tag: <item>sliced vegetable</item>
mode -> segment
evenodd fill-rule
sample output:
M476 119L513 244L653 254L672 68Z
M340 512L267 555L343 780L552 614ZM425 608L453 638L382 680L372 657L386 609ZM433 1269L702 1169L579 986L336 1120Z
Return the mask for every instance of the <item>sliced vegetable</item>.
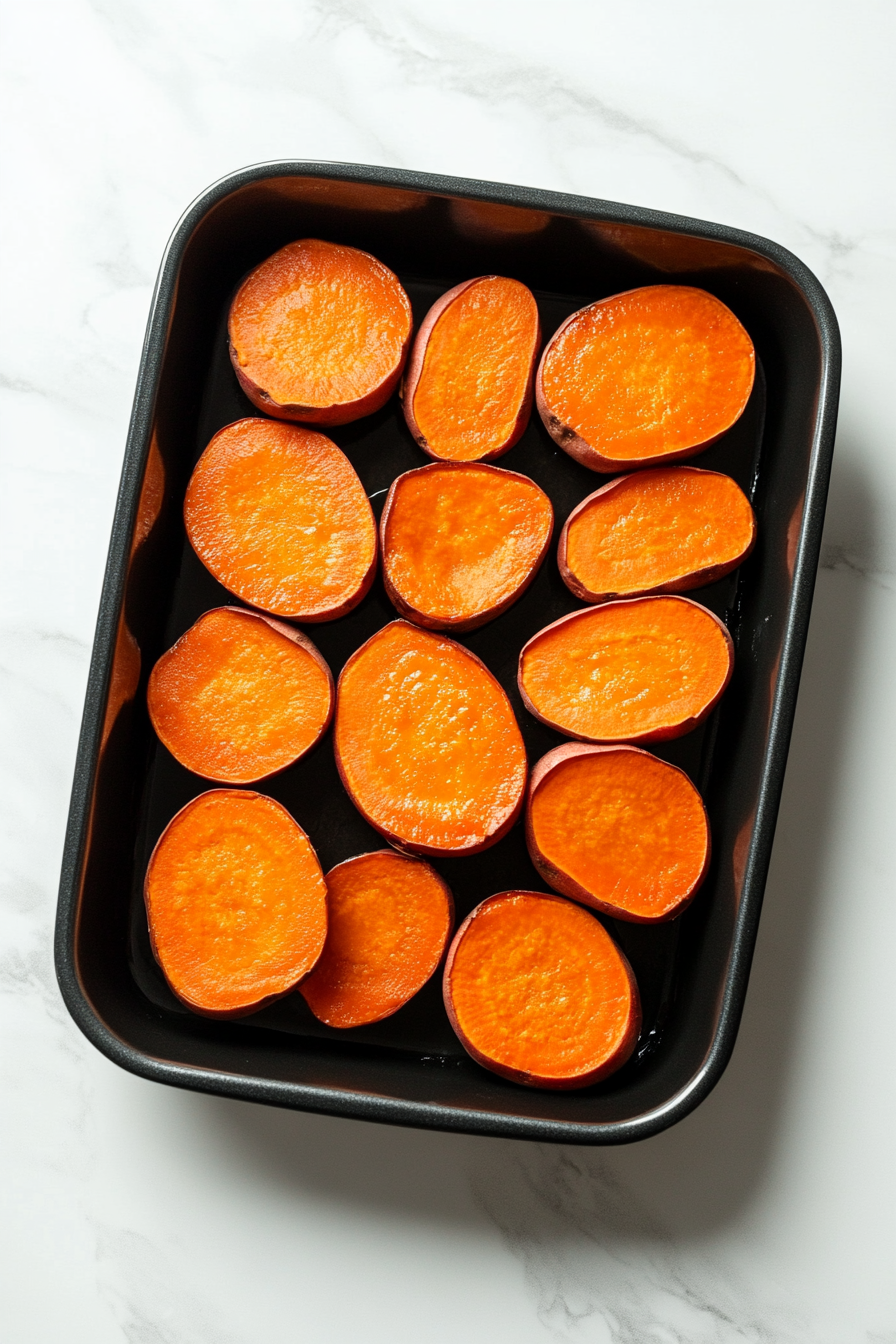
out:
M525 430L531 411L534 366L541 339L538 311L530 290L518 281L493 275L466 281L444 294L426 315L415 340L405 379L403 403L407 424L418 445L434 459L465 462L496 458L511 448Z
M260 614L232 606L207 611L157 662L148 680L147 703L152 724L161 741L184 767L205 778L236 785L255 782L289 766L311 749L325 732L332 716L335 689L329 667L313 643L296 629Z
M334 738L335 755L342 781L356 807L377 831L402 849L424 855L471 854L490 847L508 831L520 814L526 779L526 758L522 738L507 696L483 663L460 644L397 620L376 632L346 663L338 683Z
M329 621L345 614L362 600L374 578L377 551L376 526L364 489L348 459L330 439L320 433L270 420L248 418L227 426L214 436L195 468L187 489L184 512L188 538L200 559L223 586L249 604L276 615L307 622Z
M233 301L228 324L232 365L243 390L257 408L279 418L329 426L347 423L378 410L397 387L407 355L412 325L410 302L395 274L371 255L355 248L316 239L305 239L287 245L254 269L242 284Z
M543 629L524 646L520 656L518 682L525 706L536 718L570 737L592 742L652 742L678 737L692 730L707 717L726 689L733 667L733 642L722 621L702 605L684 597L660 596L613 602L571 613Z
M470 630L487 622L508 608L528 588L548 550L553 524L553 510L547 495L529 478L484 464L432 464L398 476L389 491L380 525L384 581L388 595L400 613L416 623L432 629Z
M327 925L326 890L319 862L308 837L283 807L269 797L247 790L211 790L190 801L171 821L155 847L147 870L144 892L153 951L174 994L191 1009L206 1016L224 1018L241 1017L290 992L315 964L324 946Z
M410 1000L432 976L443 956L453 922L453 902L450 889L429 864L386 850L354 857L334 867L326 876L329 924L326 944L318 964L299 989L315 1016L331 1027L348 1028L376 1022L390 1016Z
M728 307L706 291L688 286L654 285L611 296L575 312L562 324L544 350L536 378L536 403L547 430L561 447L583 465L598 472L614 472L688 457L708 447L735 423L747 405L755 374L755 352L749 335Z
M452 943L444 975L444 1000L451 1023L465 1049L480 1064L501 1076L532 1087L556 1089L583 1088L621 1068L635 1048L641 1021L638 989L628 961L594 915L560 897L525 891L509 891L484 900L462 924Z
M661 592L682 592L717 581L737 567L752 550L757 532L752 506L736 482L724 474L681 466L642 471L617 478L584 499L570 515L562 531L558 547L558 563L563 581L579 598L599 603L618 596L638 596Z
M627 746L591 746L569 742L546 754L533 768L528 792L527 840L530 856L541 877L555 890L615 918L646 924L673 918L687 906L703 882L710 860L710 831L701 796L683 771L638 748Z

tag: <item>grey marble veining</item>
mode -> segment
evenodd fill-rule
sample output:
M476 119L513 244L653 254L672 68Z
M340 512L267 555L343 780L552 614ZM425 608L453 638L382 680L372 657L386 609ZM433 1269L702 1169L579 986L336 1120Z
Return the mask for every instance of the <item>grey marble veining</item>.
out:
M0 724L0 1128L3 1339L22 1344L251 1344L270 1339L316 1344L505 1344L896 1344L896 1062L891 1027L896 931L892 849L896 746L896 467L892 407L896 258L892 9L873 0L759 3L746 10L695 0L622 6L573 0L458 0L450 7L409 0L35 0L6 6L2 50L4 323L0 325ZM167 1091L118 1072L82 1039L61 1006L50 960L55 891L86 671L127 422L153 280L167 236L185 205L211 180L245 163L278 157L339 158L520 182L685 212L765 233L800 254L828 288L843 328L845 360L840 432L808 655L750 996L734 1060L714 1095L678 1128L631 1149L572 1150L362 1126Z

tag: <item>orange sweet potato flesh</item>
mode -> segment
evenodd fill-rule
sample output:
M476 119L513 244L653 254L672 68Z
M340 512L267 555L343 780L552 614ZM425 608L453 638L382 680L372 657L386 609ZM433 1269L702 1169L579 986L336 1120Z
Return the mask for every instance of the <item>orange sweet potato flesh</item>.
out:
M684 772L645 751L629 746L602 747L569 742L548 753L534 767L529 786L526 829L529 853L541 877L555 890L617 919L650 924L673 918L687 906L704 880L710 859L710 834L703 800Z
M205 613L157 662L149 678L146 703L156 733L175 758L188 769L205 778L234 785L254 782L288 767L314 746L330 723L334 699L333 679L327 664L312 642L298 631L261 614L225 606Z
M209 791L192 800L172 819L156 846L147 869L144 892L153 951L173 992L186 1006L203 1015L225 1018L242 1016L291 991L316 963L324 945L327 927L326 890L320 865L308 837L279 802L252 791L221 789Z
M327 939L321 958L299 989L314 1014L330 1027L349 1028L376 1022L392 1015L415 995L431 977L441 961L453 923L453 900L448 886L428 863L387 850L354 857L336 866L326 876L329 921Z
M333 745L342 781L356 807L379 833L407 852L433 856L471 854L489 847L507 833L521 811L527 772L523 740L506 693L481 661L459 644L400 620L381 629L347 661L338 683Z
M513 890L487 899L464 922L452 943L444 976L444 999L451 1023L468 1053L487 1069L519 1083L544 1089L571 1089L589 1086L612 1073L628 1060L637 1042L641 1019L638 989L628 961L596 918L580 907L553 895Z
M522 649L517 680L525 706L536 718L570 737L597 743L660 741L680 736L694 729L715 707L730 679L733 666L733 643L723 623L703 606L684 597L658 596L608 603L572 613L540 631Z
M495 458L508 451L524 432L531 410L534 365L541 339L538 311L532 293L519 281L492 275L464 282L441 297L426 316L416 337L406 376L402 401L408 426L418 445L429 455L440 460L464 462Z
M529 587L547 551L554 523L551 501L530 478L485 464L432 464L398 476L389 492L380 525L384 585L391 600L403 616L430 629L471 630L504 612Z
M285 246L250 273L233 300L229 317L230 356L241 387L256 407L279 418L325 425L343 424L378 410L397 387L406 358L413 323L409 299L395 275L372 255L354 248L315 239L305 239Z
M685 591L717 581L738 566L752 550L757 530L751 504L735 481L723 474L682 466L646 470L619 477L586 498L571 514L562 532L558 548L558 563L564 582L579 597L590 602L601 602L614 597Z
M359 603L369 589L375 573L377 549L376 529L370 505L355 471L341 450L324 434L276 421L248 418L225 427L214 436L198 462L187 488L184 510L187 535L200 560L223 586L248 604L279 616L306 622L320 622L339 618Z
M755 355L751 338L728 307L706 291L688 286L655 285L612 296L581 309L564 322L546 347L536 377L536 402L546 428L559 445L579 462L597 472L615 472L689 456L709 446L735 423L746 407L755 377Z

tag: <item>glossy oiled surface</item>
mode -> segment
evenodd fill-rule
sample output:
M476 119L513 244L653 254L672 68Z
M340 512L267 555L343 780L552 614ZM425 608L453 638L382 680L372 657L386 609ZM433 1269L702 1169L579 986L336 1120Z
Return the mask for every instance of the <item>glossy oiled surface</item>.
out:
M610 936L595 917L573 903L531 892L507 892L489 900L476 910L453 946L446 981L446 997L462 1038L472 1051L503 1070L548 1083L586 1081L619 1056L631 1035L637 1000L627 968Z
M376 556L376 531L369 503L354 469L339 448L323 433L252 417L227 426L213 437L194 470L186 494L184 513L189 540L208 570L229 590L248 603L276 615L314 621L337 617L360 597Z
M752 340L730 309L707 291L686 286L659 285L640 288L590 305L574 317L546 351L542 368L543 395L553 417L607 457L626 460L662 458L705 443L730 427L744 409L753 384L755 359Z
M597 493L571 517L566 532L565 558L575 590L586 598L591 595L629 595L674 585L678 590L693 587L739 562L749 550L755 534L755 522L749 500L732 477L689 467L667 467L639 472L618 479Z
M691 894L704 872L709 842L708 823L699 793L683 772L648 753L623 747L580 753L557 763L536 788L528 803L528 823L531 840L545 862L577 884L581 891L574 894L622 918L661 919L675 912ZM546 871L548 883L557 885Z
M174 992L195 1010L215 1014L235 1014L248 1011L270 997L285 993L316 963L326 936L325 884L318 860L307 836L280 804L261 794L232 790L213 790L195 799L171 821L156 847L146 878L145 897L154 950Z
M204 614L156 664L149 679L147 702L154 729L173 755L187 768L206 778L237 784L253 782L289 765L316 742L332 711L333 686L326 670L310 650L259 615L232 608L219 608Z
M538 310L529 288L513 279L489 275L474 282L446 306L429 334L422 369L413 398L413 415L431 453L437 457L455 461L472 461L502 450L513 432L529 387L538 331Z
M401 477L394 487L383 535L383 575L406 605L435 623L465 621L502 606L527 583L545 551L553 523L553 511L546 493L529 478L480 463L457 467L432 465Z
M568 735L599 742L651 739L691 726L722 691L731 669L731 647L718 620L699 604L677 597L649 597L607 604L582 611L535 636L524 648L520 660L520 686L537 714Z
M518 807L526 779L526 757L520 732L505 693L484 666L461 645L398 620L379 631L348 662L338 684L334 744L343 780L357 806L374 826L403 843L435 852L460 852L481 846L497 835Z
M353 402L371 394L396 368L411 329L410 304L394 273L367 252L319 239L306 239L287 245L255 269L240 288L232 306L229 325L230 338L242 371L278 404L322 408Z
M451 930L453 906L447 885L429 864L385 850L349 859L326 874L328 918L327 942L318 963L299 989L315 1016L330 1026L343 1029L376 1022L394 1013L421 989L439 965Z

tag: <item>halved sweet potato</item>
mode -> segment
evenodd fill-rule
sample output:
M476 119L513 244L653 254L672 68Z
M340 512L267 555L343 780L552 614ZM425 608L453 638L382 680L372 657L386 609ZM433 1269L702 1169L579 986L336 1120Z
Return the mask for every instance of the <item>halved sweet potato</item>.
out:
M530 478L485 464L433 463L398 476L389 491L380 524L384 584L388 595L402 616L430 629L471 630L498 616L523 594L536 574L550 543L554 514L548 497Z
M320 961L298 988L316 1017L333 1028L349 1028L376 1022L389 1017L410 1000L432 976L443 956L453 922L453 900L449 887L428 863L387 850L357 856L336 866L326 876L328 908L328 936Z
M191 1009L209 1017L234 1018L247 1014L290 992L314 966L324 946L327 926L326 890L320 865L309 839L283 806L270 798L251 791L219 789L200 794L177 813L159 839L148 865L144 889L152 949L174 994Z
M155 732L173 756L186 768L208 779L233 784L252 783L286 768L312 748L327 729L332 715L335 691L329 667L313 643L297 630L262 614L234 607L221 607L205 613L156 663L148 680L147 707Z
M541 341L540 322L534 298L526 286L515 280L493 275L468 280L444 294L429 311L414 342L403 389L403 408L408 427L420 448L437 460L466 462L493 459L508 451L524 432L531 411L534 365Z
M558 565L564 582L576 596L595 604L615 597L682 592L717 581L741 564L755 544L756 524L750 501L730 476L691 467L677 466L647 470L618 477L583 500L571 513L563 529L558 546Z
M755 352L749 335L728 307L706 291L688 286L653 285L606 298L575 312L563 323L545 348L536 377L536 403L547 430L563 449L583 465L598 472L613 472L680 459L702 451L729 429L745 410L755 376Z
M462 924L452 943L444 973L443 992L449 1019L463 1046L474 1059L489 1070L524 1085L549 1089L585 1088L614 1072L632 1055L642 1023L638 989L628 961L593 914L559 897L527 891L509 891L484 900Z
M733 642L723 622L702 605L681 596L657 596L618 601L574 612L545 627L521 649L518 682L524 704L536 718L568 736L590 742L654 742L678 737L694 729L714 708L729 682L733 666Z
M411 308L407 295L394 273L370 254L348 246L306 238L287 245L249 273L232 302L228 325L232 365L243 390L255 406L277 418L329 426L347 423L380 409L398 385L405 362L412 328Z
M555 890L615 918L640 923L651 923L674 918L688 905L705 878L710 858L710 833L704 805L696 788L683 771L632 745L592 746L569 742L547 753L533 768L528 791L526 830L529 855L542 878Z
M527 773L524 745L508 697L482 662L459 643L397 620L377 631L347 662L338 682L334 737L335 757L342 781L356 807L378 832L399 848L417 854L443 856L477 853L496 843L511 827L521 811Z
M212 438L195 468L187 489L184 510L187 535L199 558L224 587L250 605L286 618L309 622L334 620L354 608L367 593L375 575L377 548L376 528L370 505L357 474L341 450L324 434L270 420L247 418L225 427Z

